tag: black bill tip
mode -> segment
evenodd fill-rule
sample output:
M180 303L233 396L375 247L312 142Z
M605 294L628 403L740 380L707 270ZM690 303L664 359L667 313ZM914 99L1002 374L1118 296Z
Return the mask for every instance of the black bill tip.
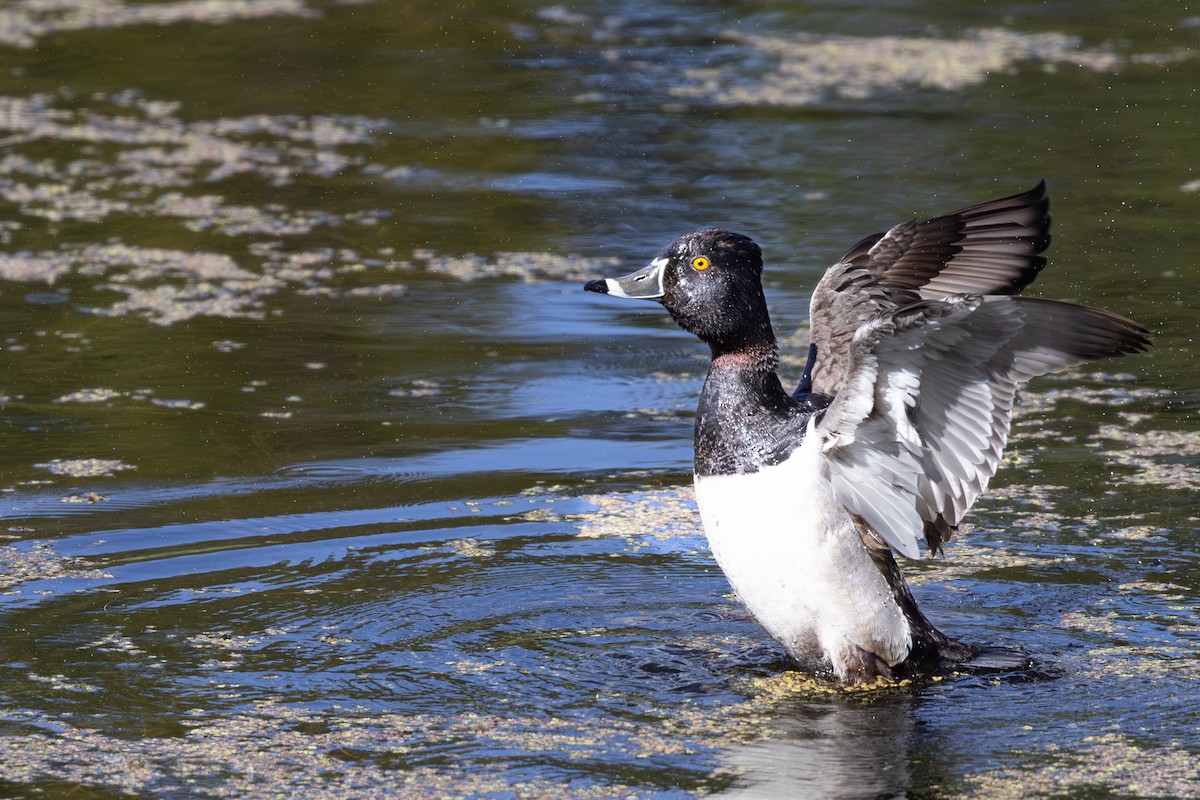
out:
M585 283L584 290L604 294L608 294L609 290L608 285L605 279L597 279Z

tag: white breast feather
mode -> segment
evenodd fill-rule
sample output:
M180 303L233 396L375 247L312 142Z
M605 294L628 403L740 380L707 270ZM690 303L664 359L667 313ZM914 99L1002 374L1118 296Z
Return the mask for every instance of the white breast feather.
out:
M835 661L848 644L854 644L893 665L906 657L911 647L911 632L884 576L874 564L844 507L838 502L830 486L828 467L821 453L821 434L811 427L800 448L785 462L748 475L696 476L698 504L711 550L739 597L763 627L799 662L817 666L827 659Z

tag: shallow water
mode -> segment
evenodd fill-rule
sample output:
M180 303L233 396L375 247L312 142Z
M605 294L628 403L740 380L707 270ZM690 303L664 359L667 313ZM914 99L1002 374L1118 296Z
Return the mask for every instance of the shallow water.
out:
M473 4L422 9L398 2L101 3L75 0L0 8L0 199L0 489L0 735L0 795L15 797L830 797L1200 797L1200 639L1195 610L1200 589L1200 388L1191 354L1200 320L1192 297L1200 195L1193 137L1200 23L1170 3L1024 5L709 3ZM947 632L967 639L1025 646L1043 669L1011 680L972 676L851 694L799 679L734 600L704 546L690 498L691 420L705 353L657 308L583 294L581 281L639 266L677 233L705 223L738 228L764 244L774 321L788 336L804 325L808 291L824 267L867 232L1026 188L1044 176L1051 187L1056 240L1033 294L1079 299L1133 316L1155 332L1153 353L1038 381L1025 392L1006 464L947 557L906 566L924 610ZM798 375L803 335L789 338L789 375Z

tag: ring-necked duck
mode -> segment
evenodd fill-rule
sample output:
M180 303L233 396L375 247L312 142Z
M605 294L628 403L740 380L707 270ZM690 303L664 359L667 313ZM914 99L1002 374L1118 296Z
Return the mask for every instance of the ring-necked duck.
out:
M844 681L928 673L980 658L980 648L952 640L936 629L918 609L892 554L920 558L919 537L936 554L995 474L1006 441L1017 387L1029 378L1091 360L1145 351L1150 346L1146 329L1123 316L1073 303L1015 297L1044 267L1050 219L1044 181L1032 190L920 222L910 221L860 241L826 272L813 291L810 308L811 342L807 367L795 393L786 392L776 374L777 348L760 279L763 264L759 247L747 236L714 227L681 235L645 268L623 277L590 281L584 289L618 297L657 300L684 329L710 345L712 360L699 401L695 430L695 481L697 501L712 553L749 611L803 668L831 671ZM1000 667L1025 663L1015 651L992 650Z

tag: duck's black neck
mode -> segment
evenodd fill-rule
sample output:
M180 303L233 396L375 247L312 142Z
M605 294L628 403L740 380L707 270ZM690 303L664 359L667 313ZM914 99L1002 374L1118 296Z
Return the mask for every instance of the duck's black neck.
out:
M784 390L775 371L778 358L774 336L770 335L736 347L730 347L710 342L713 358L700 398L696 422L696 471L698 475L742 474L755 472L763 467L780 462L798 445L803 435L803 421L797 417L795 403Z
M725 332L719 337L705 339L711 351L710 381L715 374L721 375L722 382L740 384L744 392L758 397L768 405L773 405L778 396L785 396L776 373L778 362L778 347L764 299L759 296L760 308L747 317L755 322Z
M774 371L777 361L777 344L765 298L759 289L755 296L743 298L736 306L736 313L731 308L724 308L721 313L707 318L700 324L683 326L697 335L710 346L714 361L725 356L736 357L744 355L758 359L767 371Z

